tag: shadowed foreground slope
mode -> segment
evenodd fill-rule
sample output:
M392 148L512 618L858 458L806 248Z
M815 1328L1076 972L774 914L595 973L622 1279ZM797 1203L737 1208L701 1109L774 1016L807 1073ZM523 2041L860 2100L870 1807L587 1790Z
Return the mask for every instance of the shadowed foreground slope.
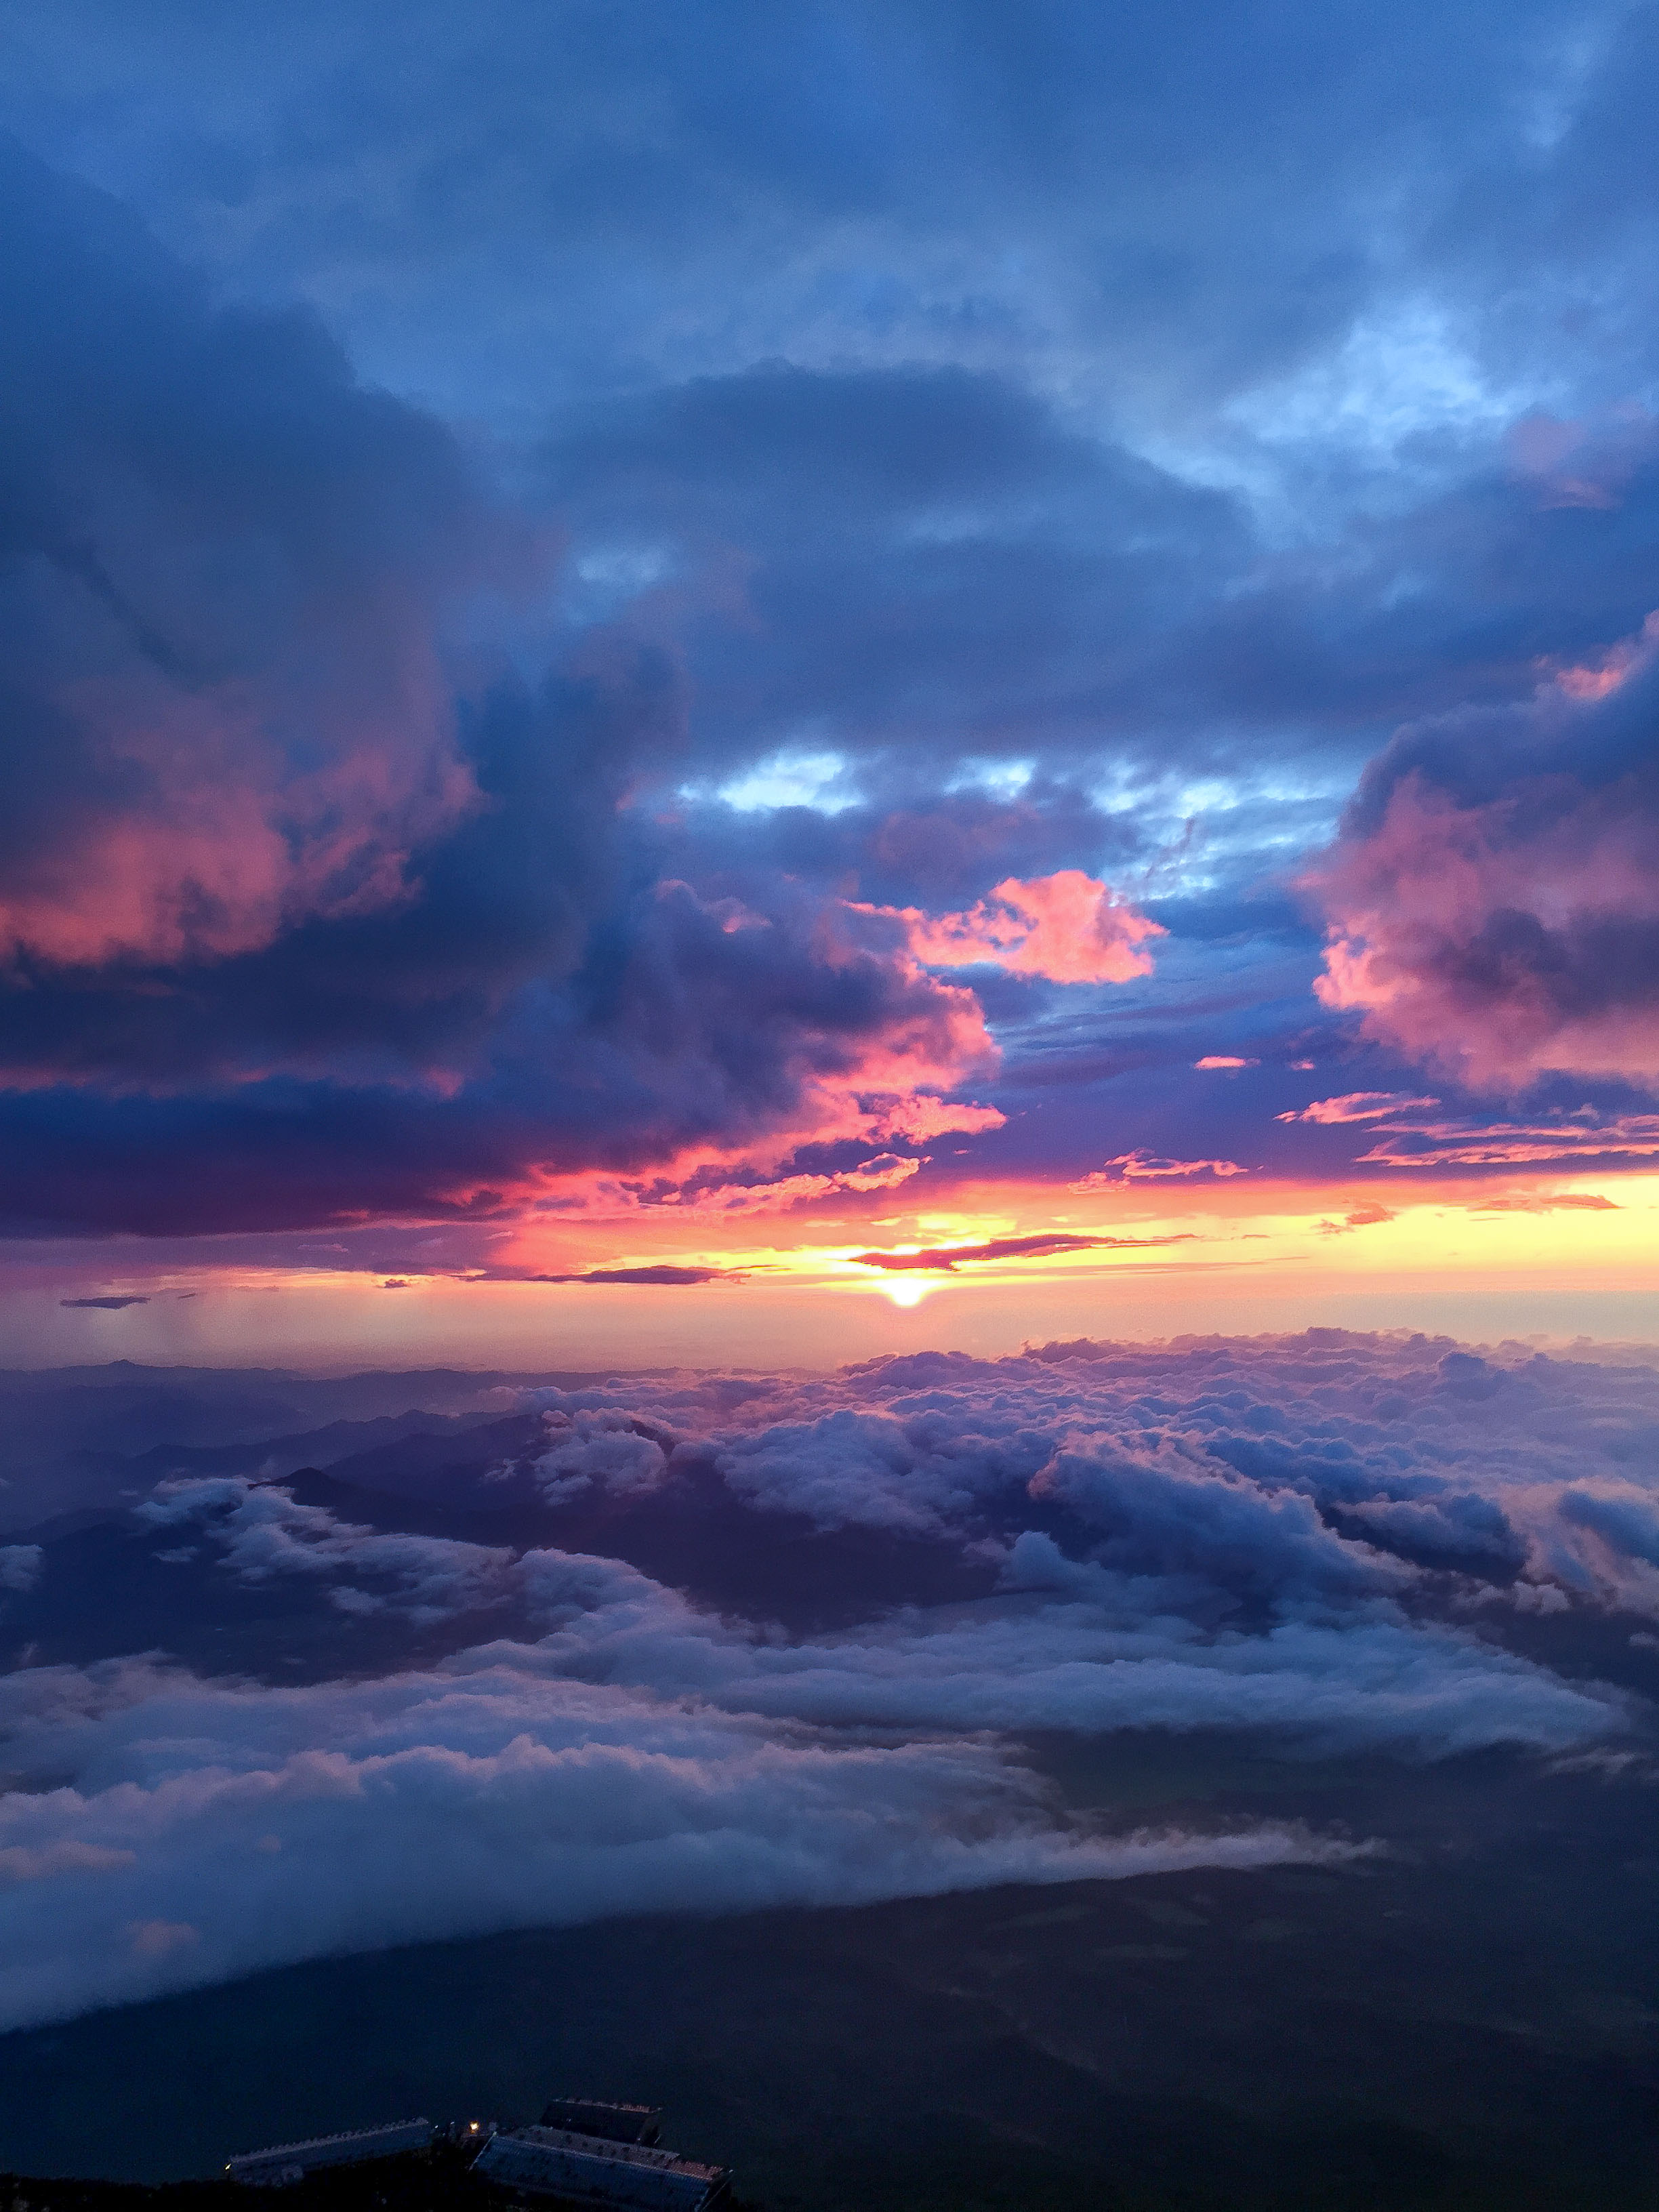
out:
M1001 1891L846 1911L621 1922L588 1929L522 1933L314 1964L0 2039L0 2160L15 2169L143 2178L211 2173L230 2150L409 2112L530 2118L556 2088L659 2100L677 2147L732 2166L740 2196L780 2212L966 2208L1386 2208L1642 2209L1659 2205L1659 2083L1650 1962L1659 1953L1659 1859L1652 1852L1651 1789L1626 1777L1504 1775L1485 1760L1419 1777L1415 1818L1397 1821L1388 1854L1338 1869L1289 1867ZM1320 1815L1366 1814L1368 1783L1313 1790ZM27 2184L32 2205L70 2201Z

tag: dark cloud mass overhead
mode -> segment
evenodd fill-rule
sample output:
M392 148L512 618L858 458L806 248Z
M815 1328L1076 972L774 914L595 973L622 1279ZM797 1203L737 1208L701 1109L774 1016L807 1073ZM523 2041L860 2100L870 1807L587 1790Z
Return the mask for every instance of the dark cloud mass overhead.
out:
M625 638L591 634L532 686L447 629L471 593L536 587L536 528L487 500L453 437L425 415L362 387L310 315L220 309L118 210L14 154L6 171L13 304L9 462L17 486L8 565L12 793L3 881L10 1224L21 1230L282 1227L387 1211L446 1216L544 1166L642 1165L700 1140L733 1145L787 1126L813 1083L950 1085L978 1051L977 1013L914 967L813 939L822 902L781 886L744 929L683 882L661 881L617 822L631 781L676 750L682 711L672 654Z
M304 11L277 53L254 26L70 7L36 30L10 87L1 680L10 733L0 912L3 915L6 1218L14 1235L283 1231L351 1223L504 1220L550 1178L597 1173L755 1176L799 1191L805 1146L910 1143L951 1126L988 1145L988 1170L1079 1181L1024 1116L995 1139L1033 1048L1123 1140L1103 1148L1246 1163L1273 1145L1316 1177L1332 1164L1262 1128L1254 1153L1173 1073L1257 1052L1255 1024L1465 1082L1474 1092L1654 1080L1651 750L1653 368L1643 306L1656 216L1641 88L1652 83L1647 10L1467 11L1455 30L1408 10L1375 51L1372 31L1316 14L1184 32L1176 22L1062 7L949 20L926 7L753 21L717 9L696 40L664 13L648 38L586 9L423 17L394 87L377 76L377 11ZM1144 954L1106 969L940 975L948 930L921 921L884 940L848 909L958 919L1012 884L1097 881L1146 935ZM1164 1025L1139 1092L1103 1084L1100 1036L1144 1014Z

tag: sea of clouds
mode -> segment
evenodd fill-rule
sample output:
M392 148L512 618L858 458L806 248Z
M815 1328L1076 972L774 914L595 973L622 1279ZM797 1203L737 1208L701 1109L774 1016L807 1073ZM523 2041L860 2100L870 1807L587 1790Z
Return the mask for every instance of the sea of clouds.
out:
M1650 1365L1318 1330L1296 1338L1055 1346L1003 1360L925 1353L820 1376L662 1376L527 1392L454 1492L527 1500L545 1541L489 1544L398 1528L390 1487L347 1516L279 1483L218 1475L167 1477L125 1519L155 1558L258 1601L276 1589L380 1642L328 1679L284 1680L281 1626L258 1672L219 1673L153 1651L77 1662L15 1664L0 1683L0 2025L19 2026L329 1952L632 1911L854 1902L981 1885L1346 1855L1367 1841L1286 1824L1143 1829L1066 1806L1029 1749L1038 1735L1225 1730L1296 1760L1343 1753L1419 1764L1504 1745L1547 1759L1619 1747L1646 1730L1650 1709L1633 1687L1538 1656L1576 1622L1644 1657L1659 1620L1659 1371ZM672 1516L734 1531L751 1596L719 1601L688 1550L684 1575L622 1556ZM802 1626L764 1598L784 1551L835 1605L836 1626ZM0 1551L5 1603L51 1587L52 1539ZM860 1601L860 1562L880 1555L913 1585Z

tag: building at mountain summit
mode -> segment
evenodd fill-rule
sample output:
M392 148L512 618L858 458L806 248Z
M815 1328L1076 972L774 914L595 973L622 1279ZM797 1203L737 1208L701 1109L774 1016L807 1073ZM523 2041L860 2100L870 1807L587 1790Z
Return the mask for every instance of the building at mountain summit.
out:
M713 2212L730 2197L727 2170L682 2157L659 2145L660 2111L654 2107L579 2099L555 2099L544 2109L541 2124L504 2129L491 2122L459 2123L436 2129L423 2118L295 2142L234 2156L225 2165L226 2178L247 2186L283 2187L321 2168L362 2164L430 2152L440 2142L468 2156L472 2173L510 2196L539 2197L605 2212Z
M656 2146L608 2141L562 2129L532 2126L494 2135L474 2162L473 2172L507 2188L591 2207L617 2208L617 2212L712 2212L730 2193L726 2170L688 2160Z

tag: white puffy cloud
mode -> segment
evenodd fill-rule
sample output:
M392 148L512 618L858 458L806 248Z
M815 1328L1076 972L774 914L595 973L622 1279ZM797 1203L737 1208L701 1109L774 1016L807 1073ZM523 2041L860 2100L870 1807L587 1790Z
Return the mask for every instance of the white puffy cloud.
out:
M969 1887L1341 1855L1350 1846L1280 1825L1119 1835L1063 1810L1011 1747L1023 1731L1218 1728L1261 1732L1305 1752L1369 1750L1428 1756L1509 1742L1571 1751L1617 1728L1617 1704L1449 1629L1426 1633L1382 1608L1346 1621L1285 1620L1264 1635L1206 1633L1179 1616L1147 1614L1134 1583L1067 1560L1036 1534L1015 1546L1006 1595L816 1641L790 1641L713 1617L620 1563L542 1551L520 1563L544 1636L471 1649L430 1669L286 1689L202 1679L141 1660L94 1669L27 1669L0 1682L0 1716L13 1768L43 1784L0 1798L0 2025L17 2025L331 1951L641 1911L854 1902Z
M862 1741L550 1671L550 1654L479 1651L447 1669L281 1692L203 1681L139 1662L71 1680L65 1671L5 1683L14 1747L74 1774L73 1783L0 1799L0 1874L14 1863L37 1878L0 1891L0 2022L10 2027L319 1954L531 1923L569 1923L630 1911L853 1902L1004 1881L1119 1875L1193 1864L1247 1865L1341 1855L1348 1849L1283 1825L1201 1837L1165 1832L1109 1836L1055 1817L1036 1780L981 1738Z
M1038 1472L1048 1455L1043 1443L1015 1434L985 1434L980 1424L917 1409L908 1419L854 1405L820 1413L812 1419L773 1423L754 1433L723 1434L718 1438L717 1464L729 1487L746 1503L765 1510L803 1513L822 1529L859 1525L915 1532L942 1529L961 1522L984 1497L1019 1485Z
M642 1431L627 1414L608 1409L566 1411L550 1407L544 1416L548 1432L548 1449L534 1462L534 1473L544 1499L556 1504L597 1486L618 1496L656 1487L665 1472L668 1462L659 1442Z
M629 1420L676 1455L707 1455L734 1494L758 1512L803 1515L821 1530L857 1527L959 1540L994 1532L1012 1540L1037 1503L1062 1505L1089 1526L1100 1555L1142 1571L1188 1572L1274 1601L1300 1594L1396 1590L1432 1571L1475 1573L1499 1586L1557 1586L1583 1600L1653 1610L1659 1602L1644 1542L1612 1536L1616 1515L1571 1502L1613 1479L1659 1513L1659 1368L1545 1354L1514 1343L1480 1353L1437 1338L1315 1330L1288 1338L1179 1340L1167 1346L1073 1344L990 1362L955 1352L915 1354L811 1377L660 1376L555 1394L565 1423Z
M0 1545L0 1592L24 1593L33 1588L40 1573L44 1556L42 1547L37 1544Z
M250 1583L291 1574L327 1580L333 1601L343 1610L365 1613L391 1607L419 1623L501 1601L510 1584L511 1552L422 1534L380 1532L340 1521L325 1508L302 1504L280 1486L227 1477L166 1480L136 1512L157 1529L185 1529L205 1537L218 1553L222 1567ZM191 1550L179 1547L162 1558L187 1559Z

